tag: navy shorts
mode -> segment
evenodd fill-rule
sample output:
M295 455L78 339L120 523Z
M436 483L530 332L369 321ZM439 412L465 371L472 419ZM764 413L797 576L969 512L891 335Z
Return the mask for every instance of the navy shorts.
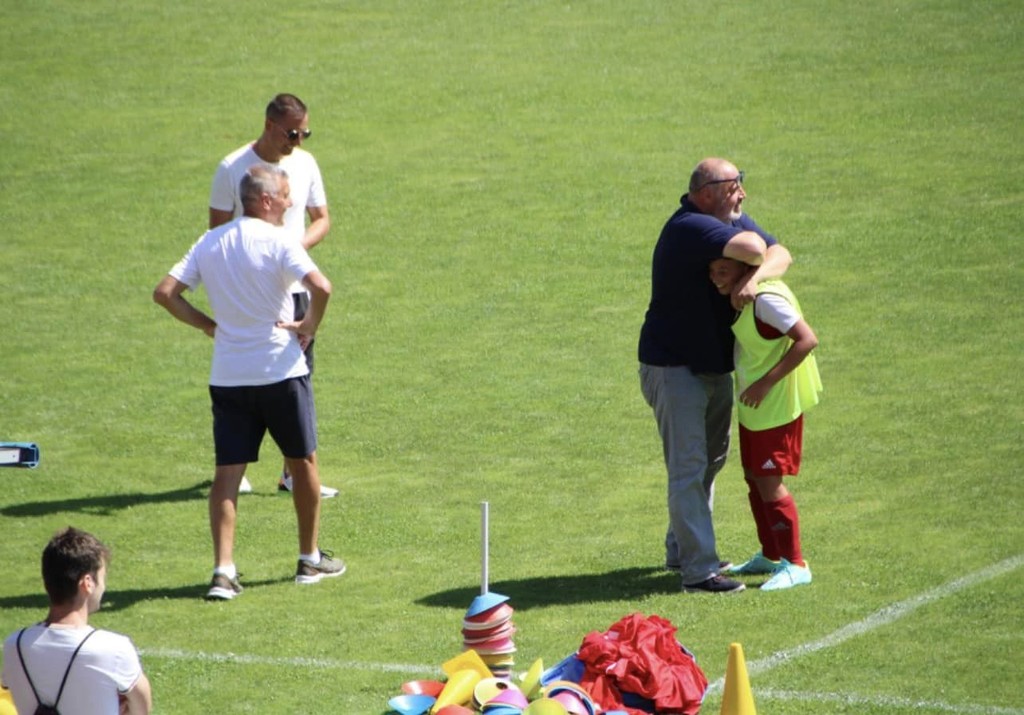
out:
M310 301L309 294L305 292L292 294L293 300L293 314L294 320L299 321L303 319L309 307ZM309 343L304 353L310 374L312 374L314 369L314 349L315 337Z
M285 458L305 458L317 449L317 421L310 377L307 375L268 385L228 387L209 386L212 406L215 453L217 466L257 462L264 435L269 432Z

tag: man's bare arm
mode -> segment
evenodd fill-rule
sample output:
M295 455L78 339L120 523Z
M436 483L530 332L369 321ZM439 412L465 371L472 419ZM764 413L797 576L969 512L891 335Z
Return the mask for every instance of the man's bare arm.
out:
M753 301L756 296L758 282L781 277L792 263L792 257L789 251L780 244L775 244L767 248L763 261L759 264L750 264L756 266L755 270L749 271L745 277L738 281L732 292L730 299L734 308L740 310L745 305Z
M308 251L321 242L330 229L331 223L328 208L325 204L325 206L307 207L306 211L310 219L310 223L306 228L303 238L301 242L304 248Z
M189 287L168 274L161 281L154 290L153 300L164 308L174 317L182 322L201 330L209 336L213 338L216 327L216 323L211 317L194 307L181 295Z

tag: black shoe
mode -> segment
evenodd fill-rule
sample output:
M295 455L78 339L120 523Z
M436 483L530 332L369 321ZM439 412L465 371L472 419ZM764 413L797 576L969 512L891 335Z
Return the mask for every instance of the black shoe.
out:
M233 579L221 574L215 574L212 579L209 589L205 597L206 600L231 600L243 591L242 587L237 576Z
M744 584L716 574L716 575L696 584L684 584L682 588L682 592L695 593L720 593L724 594L733 593L737 593L746 589Z

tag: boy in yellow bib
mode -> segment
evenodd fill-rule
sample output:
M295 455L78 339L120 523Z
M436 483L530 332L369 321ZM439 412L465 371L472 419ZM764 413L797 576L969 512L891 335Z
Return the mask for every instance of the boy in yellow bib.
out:
M732 327L735 338L735 366L741 459L749 491L748 496L762 549L747 561L730 569L730 573L740 575L771 574L761 590L777 590L811 582L811 571L801 552L798 514L795 501L783 482L783 476L796 476L799 472L802 447L803 413L818 403L821 383L813 351L818 343L816 335L804 319L797 298L781 280L770 280L759 283L756 299L741 310ZM735 260L722 258L710 262L710 278L720 293L728 295L737 281L745 275L749 267Z

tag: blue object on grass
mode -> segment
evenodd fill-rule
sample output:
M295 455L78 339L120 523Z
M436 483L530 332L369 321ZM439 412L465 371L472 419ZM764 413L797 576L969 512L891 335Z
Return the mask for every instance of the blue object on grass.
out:
M486 592L476 597L471 603L466 613L466 618L478 615L509 600L508 596L492 592Z
M0 467L11 467L34 468L38 466L39 462L39 447L34 443L0 442Z
M568 656L558 663L542 673L540 680L541 686L546 686L552 682L559 680L564 680L579 683L584 673L585 669L584 664L578 658L576 652Z

